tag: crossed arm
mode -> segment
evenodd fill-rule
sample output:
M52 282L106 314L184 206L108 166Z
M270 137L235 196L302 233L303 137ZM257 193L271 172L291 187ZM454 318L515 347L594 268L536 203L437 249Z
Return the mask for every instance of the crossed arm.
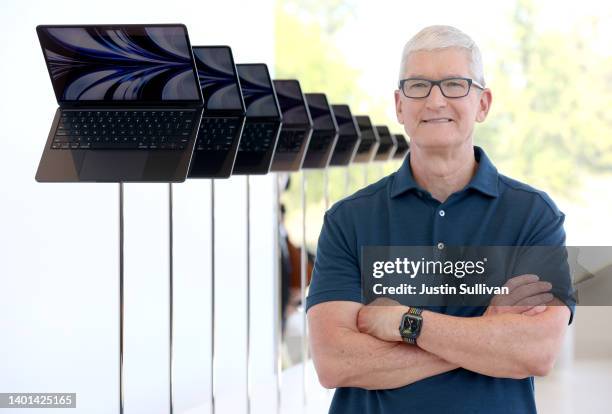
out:
M428 311L422 312L423 328L415 346L401 342L398 327L406 306L364 306L356 302L340 301L320 303L312 307L308 313L310 336L313 359L321 384L327 388L354 387L369 389L388 389L397 388L460 367L493 377L521 378L546 375L552 367L560 348L569 318L569 309L558 300L547 293L545 284L527 276L519 276L514 296L507 298L508 304L493 302L482 317L456 317Z
M441 358L418 347L406 345L400 342L385 341L368 334L360 332L357 327L358 314L363 305L356 302L336 301L317 304L308 311L311 349L316 370L321 384L326 388L355 387L370 389L388 389L397 388L428 377L454 369L459 367Z

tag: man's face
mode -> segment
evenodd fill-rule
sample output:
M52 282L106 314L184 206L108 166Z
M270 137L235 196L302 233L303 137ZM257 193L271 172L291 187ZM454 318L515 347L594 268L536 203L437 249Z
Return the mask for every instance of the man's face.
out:
M404 129L411 140L411 146L416 145L423 148L446 148L459 146L471 139L475 121L481 122L485 120L491 104L491 92L487 88L483 91L472 85L467 96L460 98L445 98L437 85L433 87L428 97L419 99L408 98L400 91L395 91L396 112L398 121L404 125ZM407 60L403 78L422 78L432 80L439 80L452 77L472 78L469 66L469 51L457 48L449 48L435 51L420 51L411 53Z

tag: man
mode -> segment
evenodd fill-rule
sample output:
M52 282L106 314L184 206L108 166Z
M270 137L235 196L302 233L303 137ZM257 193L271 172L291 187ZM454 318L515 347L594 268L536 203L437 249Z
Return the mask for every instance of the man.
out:
M411 151L398 171L334 205L326 214L319 241L315 266L307 304L312 355L320 381L326 388L337 388L329 413L536 413L533 377L545 375L552 369L575 305L567 300L567 306L548 292L552 286L535 275L522 275L508 280L509 295L495 297L488 308L409 308L405 306L363 306L360 272L361 247L374 245L435 246L441 250L453 245L508 246L564 246L564 216L546 194L498 173L482 149L472 145L474 123L485 121L492 102L492 93L485 85L480 52L471 38L453 27L431 26L416 34L405 46L401 63L399 88L395 92L397 118L411 139ZM419 335L407 338L399 328L414 313L419 314Z

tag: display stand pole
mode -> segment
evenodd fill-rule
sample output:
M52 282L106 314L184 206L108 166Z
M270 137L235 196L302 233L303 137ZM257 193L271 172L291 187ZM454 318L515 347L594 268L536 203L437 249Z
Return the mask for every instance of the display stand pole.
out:
M169 404L170 414L173 414L174 410L174 403L173 398L174 394L173 383L173 368L174 364L173 341L174 334L173 327L173 322L174 318L173 311L173 298L174 300L173 291L173 187L170 182L168 186L169 206Z
M280 206L280 199L281 191L280 178L279 173L275 174L276 182L276 187L275 196L277 213L274 230L275 253L275 258L276 262L274 267L275 271L274 285L275 289L275 307L276 311L275 326L275 337L276 341L275 348L275 353L276 401L276 413L280 413L281 407L282 351L282 311L282 280L281 257L279 226L281 217Z
M124 213L123 183L119 182L119 187L119 397L120 407L119 405L120 414L123 414L124 410L124 360L123 356L124 346Z
M329 168L325 168L324 171L324 210L325 210L324 214L326 213L329 208ZM348 167L346 168L345 187L345 193L347 193L346 188L348 188L348 180L349 176L348 171ZM331 389L326 389L328 395L329 395L331 391Z
M250 269L250 175L246 175L246 180L246 387L247 409L247 414L250 414L251 410L251 392L250 369L250 332L251 328L250 323L250 304L251 300L250 293L250 280L251 276Z
M344 194L346 197L349 193L350 185L350 170L348 166L346 167L345 168L345 183Z
M211 361L210 382L211 404L211 414L215 414L215 335L215 197L214 178L211 181Z
M323 180L324 186L324 207L325 213L329 208L329 169L325 168L323 172L324 174Z
M306 232L306 171L302 169L301 192L301 205L302 235L300 265L300 291L302 314L302 382L303 404L305 407L307 402L306 393L307 371L306 366L308 358L307 326L306 315L306 292L307 270Z

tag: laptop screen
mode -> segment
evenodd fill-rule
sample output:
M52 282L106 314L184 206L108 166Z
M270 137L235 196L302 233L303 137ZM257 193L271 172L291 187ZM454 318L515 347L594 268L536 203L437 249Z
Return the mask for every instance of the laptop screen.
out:
M279 117L280 114L270 76L266 64L240 64L236 65L245 104L247 108L247 117Z
M329 105L325 95L320 93L307 93L305 96L313 123L313 128L317 130L334 130L336 129Z
M274 85L278 98L280 108L282 112L284 125L290 124L309 125L311 124L300 87L298 80L274 80Z
M243 104L235 67L230 48L225 46L194 46L193 51L199 79L205 104L205 108L209 110L243 110Z
M339 135L360 135L356 129L355 124L348 105L332 105L332 109L339 129Z
M148 103L167 102L196 103L202 100L186 28L182 25L142 25L96 26L38 26L37 31L58 102L76 102L81 101L109 103L114 102Z

